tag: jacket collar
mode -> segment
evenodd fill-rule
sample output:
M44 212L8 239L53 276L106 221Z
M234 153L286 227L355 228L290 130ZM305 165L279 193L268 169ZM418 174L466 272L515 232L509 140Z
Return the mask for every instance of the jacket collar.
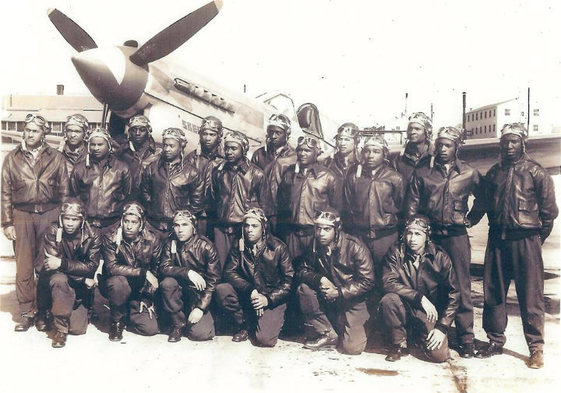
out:
M238 163L238 164L234 165L226 161L220 164L218 170L225 170L223 169L238 171L244 174L248 171L250 167L250 163L248 158L246 157L242 157Z
M462 172L465 168L464 164L458 159L457 158L451 162L451 168L452 170L456 170L460 175ZM445 165L439 162L438 162L435 158L433 167L438 167L442 169L444 172Z
M499 166L502 168L514 167L528 160L530 160L530 157L524 152L519 159L513 162L508 162L501 157L500 161L499 162Z

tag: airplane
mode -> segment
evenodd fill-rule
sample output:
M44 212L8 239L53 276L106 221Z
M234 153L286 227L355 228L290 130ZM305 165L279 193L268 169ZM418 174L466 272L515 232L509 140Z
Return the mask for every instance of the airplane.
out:
M185 16L161 31L139 47L135 41L127 41L121 46L98 48L92 37L76 23L56 8L48 10L48 17L63 37L78 53L72 57L72 62L83 81L94 97L104 105L103 121L110 110L109 131L116 138L123 137L128 119L135 114L142 113L150 118L156 140L161 141L161 133L165 128L173 126L185 129L190 147L198 145L198 130L202 118L213 115L221 119L225 129L241 131L249 138L251 152L265 143L266 122L271 114L282 112L292 119L291 144L301 135L313 135L322 141L324 156L333 152L334 137L338 124L320 112L314 104L304 103L297 110L292 99L288 94L274 92L253 98L241 93L230 91L207 78L184 68L164 58L191 38L215 17L222 6L221 0L214 0ZM498 139L494 138L468 139L460 152L460 158L467 161L484 173L498 158ZM561 166L561 134L531 137L526 147L530 155L544 166L558 170ZM390 145L390 155L396 155L401 149L401 145ZM13 136L16 141L21 134L16 132ZM48 141L56 145L55 137ZM368 135L369 131L363 130L363 134Z

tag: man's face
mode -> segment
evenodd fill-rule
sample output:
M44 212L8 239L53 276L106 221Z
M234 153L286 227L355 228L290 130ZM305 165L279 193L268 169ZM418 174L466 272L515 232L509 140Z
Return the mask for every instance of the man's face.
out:
M175 221L174 220L173 229L177 237L180 242L186 242L194 235L195 229L192 224L188 219L183 218Z
M315 237L319 243L323 246L327 246L332 243L335 238L335 229L332 225L319 224L315 224Z
M245 237L249 242L253 244L257 242L262 238L263 232L263 228L261 223L259 220L252 218L248 218L244 221L243 228Z
M373 146L365 146L362 151L363 161L364 159L365 166L372 168L376 168L383 162L385 157L383 149L379 147Z
M317 151L314 149L306 145L302 145L297 147L296 151L297 155L297 160L299 164L305 167L314 164L317 160Z
M511 134L507 134L501 138L500 143L501 153L502 157L507 159L514 160L518 159L522 155L523 149L523 145L522 140L519 136Z
M83 128L73 124L66 127L65 132L66 142L70 147L75 148L80 146L83 144L85 136L85 131L84 133Z
M426 138L425 129L422 125L418 123L413 122L408 125L407 134L408 140L413 143L422 143L426 141Z
M178 140L170 138L163 139L163 156L165 160L169 162L173 161L179 157L182 150L181 144Z
M439 138L436 142L436 146L437 158L443 162L447 163L455 159L456 151L456 144L452 141L448 139L444 138Z
M287 132L283 129L279 127L275 126L268 126L267 131L267 135L268 139L273 146L274 148L278 148L287 144Z
M352 152L355 148L355 142L354 138L346 136L338 136L336 140L336 146L338 150L341 154L346 155Z
M63 215L62 218L62 224L64 232L69 235L73 235L81 226L82 222L82 218L77 216L69 216Z
M26 146L30 149L35 149L41 145L44 132L43 128L33 122L30 122L25 125L23 138L24 138Z
M426 233L418 229L411 228L406 230L405 235L406 242L407 246L413 253L418 254L423 250L427 239Z
M89 148L90 152L94 158L98 159L102 159L108 155L109 149L109 145L106 139L99 137L94 137L89 140Z
M207 150L211 150L214 149L219 142L219 135L217 132L210 130L206 129L201 132L200 133L200 143L203 149Z
M231 162L236 162L242 158L243 156L243 152L242 148L239 143L231 142L227 142L225 143L224 152L226 161Z
M144 126L139 126L141 127L133 127L129 129L129 137L132 142L136 145L138 146L142 146L149 138L149 132L148 128Z
M141 226L141 222L140 218L135 215L128 214L123 217L123 223L122 227L125 238L129 240L133 240L137 238L140 232Z

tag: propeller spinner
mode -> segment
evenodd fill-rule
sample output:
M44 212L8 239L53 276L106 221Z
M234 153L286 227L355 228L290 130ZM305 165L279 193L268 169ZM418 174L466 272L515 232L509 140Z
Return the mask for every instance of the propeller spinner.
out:
M216 0L196 10L172 24L154 36L138 49L129 45L105 48L98 48L94 40L81 27L59 10L51 8L48 12L48 17L67 42L80 53L72 57L72 61L80 76L94 97L116 111L123 111L133 106L141 97L148 79L148 64L161 58L171 53L194 35L216 16L222 5L222 0Z

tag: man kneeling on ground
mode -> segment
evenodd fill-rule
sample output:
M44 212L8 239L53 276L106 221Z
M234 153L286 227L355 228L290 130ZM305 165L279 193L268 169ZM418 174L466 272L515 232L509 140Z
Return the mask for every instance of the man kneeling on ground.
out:
M407 331L412 340L422 348L425 358L429 361L440 363L448 359L448 342L446 334L456 315L459 306L460 294L450 258L442 248L433 244L430 238L430 222L425 216L415 215L407 220L402 240L390 248L384 259L383 283L385 294L380 303L385 323L391 333L392 347L385 360L393 362L408 354Z
M286 308L286 301L289 294L294 274L292 263L287 247L284 243L269 233L269 222L261 208L251 208L244 214L242 236L237 246L234 244L227 258L224 275L224 283L218 285L217 294L220 305L227 311L231 313L238 327L237 331L234 335L232 341L239 342L247 340L249 335L248 329L250 325L255 327L255 338L258 346L271 347L276 345L280 331L283 325Z
M198 341L209 340L213 338L215 334L214 321L209 309L216 285L221 276L219 259L216 248L210 240L203 236L197 234L197 225L195 216L189 210L178 210L173 217L173 233L164 245L160 268L160 285L163 301L163 307L171 316L173 326L168 338L169 343L179 342L184 333L192 340ZM187 317L185 311L189 312Z

